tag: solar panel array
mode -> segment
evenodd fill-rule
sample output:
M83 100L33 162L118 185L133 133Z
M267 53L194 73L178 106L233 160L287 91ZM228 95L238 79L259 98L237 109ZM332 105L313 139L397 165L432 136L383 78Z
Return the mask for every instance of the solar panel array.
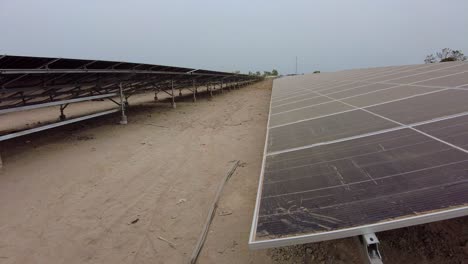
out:
M333 73L311 74L275 79L273 87L264 158L250 240L250 248L265 248L340 238L445 219L468 214L468 64L461 62L444 63L350 70Z
M148 91L161 90L170 90L174 84L176 89L198 85L205 85L209 83L223 83L246 81L259 78L253 76L224 72L178 67L138 63L92 60L19 56L0 56L0 113L5 109L9 109L66 100L106 94L119 93L119 84L123 83L125 96Z

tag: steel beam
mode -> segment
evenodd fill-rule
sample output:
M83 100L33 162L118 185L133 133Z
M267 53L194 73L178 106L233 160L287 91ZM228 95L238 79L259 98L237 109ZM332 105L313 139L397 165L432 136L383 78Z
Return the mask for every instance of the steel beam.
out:
M192 79L193 98L193 102L196 102L196 88L195 81L196 80Z
M207 87L209 93L210 99L214 96L213 95L212 91L213 85L209 83L208 82Z
M59 118L62 122L63 121L67 118L66 117L64 113L65 108L70 104L62 104L64 105L60 105L60 114Z
M125 113L125 106L123 90L123 85L121 82L119 85L120 97L120 101L121 119L120 124L125 125L128 123L126 114Z
M25 75L32 74L48 74L71 73L98 73L121 74L148 74L177 75L184 75L205 76L217 76L221 77L226 76L231 76L231 74L219 73L199 73L195 72L191 73L183 72L159 71L138 70L126 69L50 69L0 69L0 74L7 74L5 75L14 74L21 74ZM11 81L17 81L15 79ZM9 84L10 82L3 85Z
M106 94L79 98L64 100L51 102L49 103L45 103L41 104L24 106L12 108L2 109L0 110L0 114L4 114L14 112L29 110L40 108L53 106L66 104L92 100L105 98L117 96L117 93L112 93L110 94Z
M29 134L49 129L69 124L101 116L113 113L120 111L120 109L113 109L111 110L105 111L94 114L89 115L60 122L53 123L48 125L38 127L17 132L4 135L0 136L0 141L2 141L10 139Z
M174 89L174 82L175 81L171 80L171 100L172 98L171 104L173 108L176 108L175 98Z

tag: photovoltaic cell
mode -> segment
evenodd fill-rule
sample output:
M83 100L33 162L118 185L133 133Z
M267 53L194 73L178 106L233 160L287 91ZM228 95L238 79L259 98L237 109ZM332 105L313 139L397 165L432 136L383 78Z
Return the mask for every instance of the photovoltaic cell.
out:
M417 83L421 85L434 86L440 86L453 87L460 86L468 84L468 72L463 72L465 73L460 73L445 77L426 81L421 82Z
M439 92L390 103L369 108L368 110L381 115L406 124L424 121L436 118L468 111L468 91L456 90L446 90Z
M320 96L315 95L315 96L309 99L296 99L297 101L292 102L278 106L274 107L272 107L272 114L276 114L279 113L286 111L293 110L298 108L305 107L317 104L331 101L332 100L326 97Z
M316 105L299 107L295 109L288 110L288 111L275 114L272 113L270 121L271 126L283 125L284 124L294 122L301 120L308 119L321 116L352 109L353 108L342 103L332 101Z
M369 106L375 104L384 103L409 97L439 90L442 90L439 88L431 88L411 86L401 86L392 88L378 91L362 95L356 96L349 98L341 99L345 102L359 107L364 107Z
M379 118L360 110L355 110L345 113L296 123L279 127L270 128L268 140L268 151L272 152L295 148L326 141L330 141L338 139L390 128L397 126L386 120Z
M361 94L366 94L364 93L372 92L391 87L392 87L396 86L391 84L375 83L377 84L362 84L362 86L354 88L348 90L344 90L339 92L334 92L326 91L322 93L326 95L336 99L340 99L353 96L357 96Z

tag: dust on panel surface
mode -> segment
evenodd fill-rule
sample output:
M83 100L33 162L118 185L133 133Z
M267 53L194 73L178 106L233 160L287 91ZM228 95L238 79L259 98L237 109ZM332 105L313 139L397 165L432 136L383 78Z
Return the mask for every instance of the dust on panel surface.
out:
M394 219L403 219L435 212L443 213L454 208L468 212L468 91L463 89L468 83L468 76L464 72L468 67L466 63L453 62L428 65L419 65L351 70L332 73L310 74L279 79L274 82L273 94L285 95L282 100L274 97L270 114L267 143L260 186L260 191L254 219L252 243L277 241L275 245L281 245L283 239L339 232L343 230L388 222Z

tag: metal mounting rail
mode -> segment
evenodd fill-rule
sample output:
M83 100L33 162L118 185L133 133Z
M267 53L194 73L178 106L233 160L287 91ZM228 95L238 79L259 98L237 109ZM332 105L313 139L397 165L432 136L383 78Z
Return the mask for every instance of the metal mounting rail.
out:
M4 114L14 112L30 110L34 109L47 107L59 105L63 105L73 103L92 100L101 99L112 97L114 97L118 95L117 93L112 93L108 94L105 94L93 96L85 97L81 97L72 99L57 101L55 101L47 103L30 105L12 108L2 109L0 109L0 114Z
M359 236L359 241L361 246L363 257L365 261L365 263L372 264L383 264L381 255L379 251L378 244L379 246L379 241L375 233L368 233L370 234L366 234Z
M97 113L80 117L50 124L21 131L0 136L0 141L2 141L29 134L61 126L81 121L92 118L109 114L120 111L120 108L115 108L117 109L114 109Z

